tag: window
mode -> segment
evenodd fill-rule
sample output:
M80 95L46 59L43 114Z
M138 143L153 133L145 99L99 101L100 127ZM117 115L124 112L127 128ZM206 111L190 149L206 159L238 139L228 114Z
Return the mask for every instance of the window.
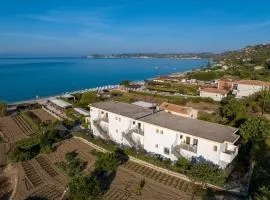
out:
M189 146L190 142L190 137L186 137L186 144L188 144Z
M133 125L135 125L135 121L133 121Z
M116 118L115 116L115 120L118 120L117 116Z
M213 148L213 152L214 150L216 153L217 149L217 147L216 144Z
M170 153L170 152L169 148L165 147L164 150L164 154L169 155Z
M116 133L118 133L118 129L116 129Z
M158 148L158 144L156 144L155 147Z
M198 139L193 139L193 145L197 145L198 143Z
M184 138L183 137L183 135L180 135L180 139Z
M102 114L104 114L103 110L101 113Z
M161 130L160 133L163 134L163 130Z
M156 129L156 133L159 133L159 129Z
M117 119L120 121L121 121L121 118Z

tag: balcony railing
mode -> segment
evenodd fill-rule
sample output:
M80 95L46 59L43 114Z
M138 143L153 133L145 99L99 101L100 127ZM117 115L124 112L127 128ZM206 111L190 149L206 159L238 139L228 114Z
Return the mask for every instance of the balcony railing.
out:
M102 135L104 139L110 139L107 131L103 130L103 129L100 124L100 120L96 120L98 121L93 121L93 124L100 134L101 135Z
M197 153L197 145L192 145L184 143L181 143L180 146L180 148L194 153Z
M100 119L102 120L101 121L108 123L109 120L108 117L104 117Z
M134 131L132 132L142 135L144 135L144 131L140 129L136 128L132 130Z

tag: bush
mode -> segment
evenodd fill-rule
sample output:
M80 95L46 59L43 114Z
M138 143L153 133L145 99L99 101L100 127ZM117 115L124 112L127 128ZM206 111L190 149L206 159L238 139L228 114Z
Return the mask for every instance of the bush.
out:
M101 190L101 185L99 181L96 177L90 176L76 176L76 177L72 179L70 183L68 184L69 188L70 199L75 200L96 200L100 196Z
M67 161L61 161L57 166L64 171L66 171L67 172L69 177L79 176L83 170L85 166L85 162L84 162L79 158L77 158L78 155L79 154L74 151L70 152L67 152L65 155L65 160Z
M77 156L79 154L74 151L70 152L68 152L65 154L65 158L67 162L72 162L70 161L74 160Z
M97 168L104 171L115 171L119 164L120 164L118 159L115 153L103 153L105 154L101 154L95 162L95 168Z
M179 158L175 164L176 167L184 170L189 170L191 168L192 164L189 160L183 157Z
M190 170L188 172L188 176L192 179L196 181L204 182L208 182L213 184L217 184L218 185L223 186L226 181L225 175L223 171L216 165L212 164L214 163L206 162L200 162L202 163L197 163L191 166Z

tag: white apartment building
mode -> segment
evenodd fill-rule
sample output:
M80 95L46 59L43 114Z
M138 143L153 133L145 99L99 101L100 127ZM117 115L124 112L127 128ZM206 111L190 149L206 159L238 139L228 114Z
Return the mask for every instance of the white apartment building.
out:
M220 101L224 98L226 97L228 92L224 90L222 90L215 88L204 88L200 90L200 97L206 97L211 98L216 101Z
M237 83L237 89L233 92L235 93L237 98L240 98L248 96L260 91L264 89L269 89L270 87L270 82L266 82L255 80L239 80Z
M239 136L235 134L237 129L230 127L217 124L194 119L185 118L162 111L158 112L153 112L152 110L135 105L118 102L100 102L90 105L90 109L91 125L94 135L109 140L111 140L119 144L140 148L152 153L159 154L174 161L182 156L189 159L194 158L199 158L208 160L224 168L235 158L238 153L238 148L237 143L239 139Z

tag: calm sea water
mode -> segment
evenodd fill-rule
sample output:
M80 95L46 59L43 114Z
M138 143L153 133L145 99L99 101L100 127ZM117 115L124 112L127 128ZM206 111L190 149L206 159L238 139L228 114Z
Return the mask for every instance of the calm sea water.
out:
M142 80L151 78L155 76L176 72L180 72L190 70L207 64L208 60L190 60L168 59L100 59L62 58L56 59L42 58L37 59L0 58L0 101L15 102L34 98L37 96L42 97L60 94L65 92L96 87L111 84L117 84L122 80Z

